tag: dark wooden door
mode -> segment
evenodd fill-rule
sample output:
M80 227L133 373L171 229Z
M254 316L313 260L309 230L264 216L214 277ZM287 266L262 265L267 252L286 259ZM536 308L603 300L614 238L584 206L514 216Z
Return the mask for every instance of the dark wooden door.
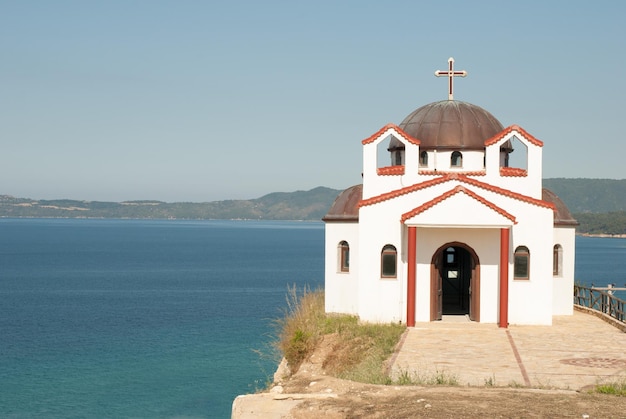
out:
M442 320L443 304L443 287L442 268L441 264L442 258L440 254L435 257L435 260L431 268L432 269L431 276L431 321Z
M478 322L480 321L480 277L478 268L476 262L476 260L472 257L471 266L471 274L469 291L470 295L470 310L469 314L470 320Z

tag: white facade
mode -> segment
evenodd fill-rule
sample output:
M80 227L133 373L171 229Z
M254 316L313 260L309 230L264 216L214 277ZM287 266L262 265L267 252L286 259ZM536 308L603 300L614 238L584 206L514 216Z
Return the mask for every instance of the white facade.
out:
M427 322L440 319L444 314L468 314L472 320L500 325L517 324L551 325L553 315L572 314L574 271L574 219L562 224L555 203L544 199L542 191L542 143L518 126L512 126L484 141L484 150L453 148L421 150L420 139L411 137L398 126L390 124L363 141L363 184L359 200L349 204L345 196L340 195L326 218L325 267L326 312L353 314L368 322L401 322L411 326L416 322ZM513 140L522 146L527 166L519 168L505 166L502 150ZM402 151L392 151L391 160L402 164L379 167L381 144L393 138L403 144ZM402 152L401 158L395 159L393 152ZM346 245L350 259L346 263ZM395 273L393 264L395 248Z

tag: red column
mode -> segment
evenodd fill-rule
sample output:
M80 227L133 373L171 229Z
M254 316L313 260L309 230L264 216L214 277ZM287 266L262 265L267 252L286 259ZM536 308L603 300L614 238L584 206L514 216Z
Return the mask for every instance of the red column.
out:
M509 265L509 238L510 230L507 228L501 228L500 235L500 288L499 327L504 328L508 328L508 287L509 283L508 279Z
M407 260L408 264L407 281L407 327L415 327L416 285L416 227L408 227L408 251Z

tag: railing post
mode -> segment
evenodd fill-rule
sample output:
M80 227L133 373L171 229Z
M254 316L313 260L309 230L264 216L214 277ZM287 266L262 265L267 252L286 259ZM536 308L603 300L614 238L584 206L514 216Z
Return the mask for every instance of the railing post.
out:
M593 286L589 287L574 285L574 304L581 306L587 307L598 312L605 313L610 317L622 322L626 322L626 302L620 298L615 296L615 290L626 290L626 288L616 288L612 283L606 287L598 288Z

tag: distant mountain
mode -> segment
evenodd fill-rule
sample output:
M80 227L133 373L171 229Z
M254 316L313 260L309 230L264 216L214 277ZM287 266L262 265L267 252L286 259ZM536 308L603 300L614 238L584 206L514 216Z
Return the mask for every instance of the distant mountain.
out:
M318 187L308 191L299 191L287 193L271 193L257 199L216 201L204 203L167 203L159 201L128 201L119 203L111 202L68 200L37 200L0 195L0 217L67 218L120 218L143 219L241 219L286 220L321 220L340 191L323 187Z
M340 191L324 187L318 187L307 191L285 192L271 193L256 199L244 200L229 200L200 203L167 203L159 201L143 201L111 202L64 200L37 200L0 195L0 217L47 217L70 218L121 218L144 219L244 219L267 220L319 220L325 215ZM596 179L574 179L554 178L544 179L543 185L558 195L565 203L580 223L578 231L592 233L626 234L626 180Z
M626 211L626 179L619 180L607 179L597 179L577 178L573 179L559 178L543 179L543 186L549 189L559 196L568 207L572 213L604 213L611 212Z

